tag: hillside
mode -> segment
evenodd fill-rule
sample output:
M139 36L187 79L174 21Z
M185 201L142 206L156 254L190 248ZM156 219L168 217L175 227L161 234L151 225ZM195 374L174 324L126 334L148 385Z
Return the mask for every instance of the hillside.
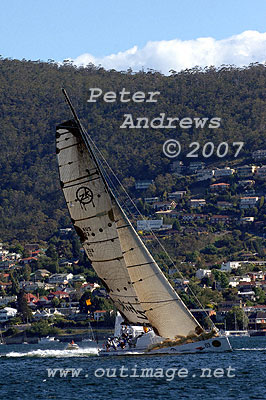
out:
M62 195L60 190L55 155L55 125L71 117L61 93L62 86L66 88L84 125L118 175L130 187L131 177L135 179L154 178L169 172L170 159L162 153L162 144L169 138L179 139L182 144L181 158L186 163L186 154L192 141L198 141L202 145L210 140L216 145L224 141L231 144L235 141L244 141L244 146L241 152L241 162L245 162L254 150L264 148L266 142L265 119L265 66L256 64L244 69L240 69L229 66L216 70L212 68L204 70L197 69L187 70L167 77L155 71L137 73L109 71L90 65L86 68L78 69L66 63L61 66L52 63L0 59L0 111L1 125L0 144L1 148L0 159L1 170L0 183L0 239L7 242L16 239L20 241L46 240L59 228L70 224ZM121 129L124 119L124 114L132 114L133 118L146 117L151 121L162 113L171 118L208 118L217 117L221 118L221 126L217 129L204 128L196 130L195 125L188 129L179 128L173 129ZM159 91L158 103L116 102L108 103L101 100L94 103L86 102L90 95L90 88L101 88L103 93L111 91L120 92L123 88L132 93L140 90L145 93ZM221 160L210 157L208 161L221 163ZM171 189L175 189L175 181Z

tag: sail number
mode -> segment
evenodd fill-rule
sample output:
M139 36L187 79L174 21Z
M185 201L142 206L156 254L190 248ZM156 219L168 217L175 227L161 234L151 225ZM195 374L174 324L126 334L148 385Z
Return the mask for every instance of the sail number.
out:
M220 158L226 157L229 152L229 144L226 142L220 142L217 146L212 142L207 142L201 147L200 143L195 141L190 143L189 146L190 151L188 151L185 157L190 158L197 158L201 156L205 158L208 158L212 156L216 156ZM175 158L181 153L182 149L180 142L174 139L170 139L163 143L163 153L169 158ZM234 151L234 155L235 159L238 156L244 145L244 142L233 142L232 145Z

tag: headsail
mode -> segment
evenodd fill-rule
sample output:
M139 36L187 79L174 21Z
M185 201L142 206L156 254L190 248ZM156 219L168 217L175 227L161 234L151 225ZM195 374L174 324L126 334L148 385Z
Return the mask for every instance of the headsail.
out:
M117 205L114 209L115 220L117 221L118 233L126 265L132 282L136 291L139 300L151 325L161 336L174 339L176 335L185 336L195 333L195 330L199 324L192 315L166 278L146 247L141 240L123 212Z
M174 339L176 335L185 336L194 333L199 325L168 281L137 234L106 183L101 170L93 152L88 143L84 142L84 132L78 120L70 120L58 126L56 144L61 186L63 191L73 224L81 240L86 253L99 277L101 278L117 308L130 324L146 323L150 324L160 336Z

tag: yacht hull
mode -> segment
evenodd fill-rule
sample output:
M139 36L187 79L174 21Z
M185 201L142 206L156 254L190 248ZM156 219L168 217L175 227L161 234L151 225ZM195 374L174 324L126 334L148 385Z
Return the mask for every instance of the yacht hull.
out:
M227 337L219 337L206 340L174 346L165 347L151 350L147 349L140 348L117 350L109 349L108 351L104 349L99 351L99 356L117 356L156 355L184 354L202 353L213 352L223 352L232 351L231 345Z

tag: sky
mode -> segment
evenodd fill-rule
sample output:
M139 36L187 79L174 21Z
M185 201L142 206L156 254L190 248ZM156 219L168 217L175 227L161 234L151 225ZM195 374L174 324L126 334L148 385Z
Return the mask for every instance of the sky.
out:
M65 59L71 59L77 65L85 65L91 62L109 69L125 70L130 67L134 70L152 68L167 74L170 69L179 70L197 65L201 66L226 64L247 65L251 62L266 62L266 0L118 0L0 0L0 53L4 58L8 57L17 59L38 60L46 61L50 59L61 62Z

